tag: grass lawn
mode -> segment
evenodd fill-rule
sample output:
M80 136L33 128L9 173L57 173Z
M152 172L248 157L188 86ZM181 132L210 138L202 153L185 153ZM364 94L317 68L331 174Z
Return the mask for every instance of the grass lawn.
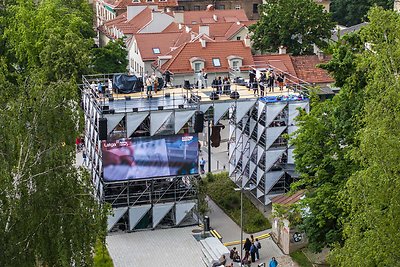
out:
M219 207L239 225L240 225L240 191L234 191L234 189L238 187L232 182L228 176L228 173L224 172L225 173L214 174L212 175L208 174L206 179L207 181L207 193ZM261 231L272 227L269 222L263 215L244 194L243 199L243 219L244 231L249 234Z
M99 241L98 241L95 248L94 263L94 267L112 267L114 266L111 258L109 255L107 248Z
M291 258L302 267L311 267L313 266L302 251L303 250L299 250L290 254Z

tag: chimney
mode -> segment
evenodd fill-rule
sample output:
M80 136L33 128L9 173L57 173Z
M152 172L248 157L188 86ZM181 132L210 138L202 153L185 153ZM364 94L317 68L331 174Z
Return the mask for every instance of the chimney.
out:
M202 38L200 38L200 41L202 48L206 48L206 40Z
M321 51L320 50L317 54L319 60L321 61L325 59L325 56L323 52Z
M213 19L216 23L218 20L218 18L216 14L213 14Z
M188 33L191 31L191 28L187 26L185 26L185 30L187 34Z
M210 35L209 30L209 25L200 25L199 28L199 34L204 34L208 36Z
M249 36L250 35L246 35L244 39L244 43L246 47L251 47L251 40Z
M178 25L178 29L180 30L184 27L183 26L180 22Z
M183 24L184 22L184 13L181 11L175 11L173 12L174 22L178 24Z
M284 46L280 46L279 49L279 54L286 54L286 52L287 48Z

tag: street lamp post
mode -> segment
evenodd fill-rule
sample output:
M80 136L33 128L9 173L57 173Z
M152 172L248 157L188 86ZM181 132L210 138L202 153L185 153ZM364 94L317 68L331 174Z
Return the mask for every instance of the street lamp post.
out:
M252 189L249 187L245 187L241 186L243 187L233 189L236 191L240 191L240 226L241 230L240 239L240 260L241 258L240 266L244 266L242 265L243 261L243 192L245 191L249 191Z

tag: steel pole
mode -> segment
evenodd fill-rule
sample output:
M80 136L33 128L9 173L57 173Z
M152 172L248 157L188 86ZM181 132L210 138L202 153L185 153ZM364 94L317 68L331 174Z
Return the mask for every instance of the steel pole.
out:
M241 193L240 203L241 211L241 217L240 221L241 227L240 244L241 244L240 248L241 254L240 261L241 259L240 266L242 266L243 258L243 189L242 187L240 191Z
M212 121L208 120L208 132L207 130L208 134L208 172L212 173L211 172L211 128L210 126L211 122Z

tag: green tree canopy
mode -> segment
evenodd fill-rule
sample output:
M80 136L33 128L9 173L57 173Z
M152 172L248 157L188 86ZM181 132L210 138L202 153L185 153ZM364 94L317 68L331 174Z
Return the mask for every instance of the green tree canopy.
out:
M400 155L400 84L399 80L400 62L400 49L398 45L400 38L400 15L393 11L385 11L381 8L373 8L369 13L370 23L362 33L362 40L371 44L371 50L367 50L362 53L362 60L359 64L371 68L367 73L367 83L365 87L366 98L365 105L361 118L363 126L358 132L357 139L360 145L352 151L352 158L358 162L361 168L350 177L343 193L343 202L348 213L343 219L344 225L344 246L336 246L330 261L335 266L397 266L400 261L399 251L400 247L400 237L398 233L400 228L400 204L399 200L400 188L400 167L399 163Z
M365 21L368 10L373 6L376 5L380 6L386 9L393 9L393 5L394 1L392 0L365 0L361 1L357 0L332 0L331 5L330 11L332 12L332 17L338 24L346 26L350 26L358 24Z
M261 6L260 13L260 20L249 28L252 33L251 40L252 38L254 48L263 52L276 52L281 45L287 47L289 52L297 55L311 53L313 43L322 48L326 45L325 39L329 38L334 25L329 14L324 11L322 6L317 4L312 0L270 0Z
M91 180L87 172L75 166L75 139L83 129L79 128L82 117L78 103L77 84L81 74L88 69L93 32L90 23L91 12L86 0L75 0L76 6L70 5L70 1L60 0L27 1L4 1L0 10L0 134L2 141L0 145L0 236L0 266L91 266L95 242L99 235L104 235L105 224L103 210L95 198Z
M118 39L114 41L110 41L106 46L100 48L96 48L92 50L93 60L93 72L98 73L123 73L127 71L128 59L128 53L125 46L123 39Z

